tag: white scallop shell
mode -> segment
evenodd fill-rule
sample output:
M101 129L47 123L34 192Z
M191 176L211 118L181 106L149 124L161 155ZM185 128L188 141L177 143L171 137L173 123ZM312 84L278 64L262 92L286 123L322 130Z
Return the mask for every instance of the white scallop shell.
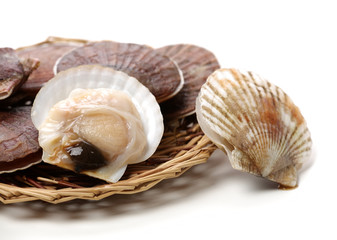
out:
M127 75L127 74L110 68L97 65L85 65L73 68L72 68L59 73L52 79L43 86L37 95L33 104L32 111L32 120L37 129L39 128L48 115L49 110L58 102L68 97L71 91L77 88L87 89L104 88L109 88L122 91L128 94L140 115L147 141L147 148L144 152L143 156L139 156L139 162L146 160L154 153L159 144L163 134L164 129L163 120L159 105L150 91L136 79ZM126 167L120 170L119 175L121 176L124 172Z
M299 110L281 89L251 72L246 72L233 69L221 69L214 72L203 86L196 102L197 116L200 126L207 136L220 148L226 152L233 168L252 173L279 183L284 186L293 187L297 185L297 173L305 159L309 156L311 148L311 137L305 121Z

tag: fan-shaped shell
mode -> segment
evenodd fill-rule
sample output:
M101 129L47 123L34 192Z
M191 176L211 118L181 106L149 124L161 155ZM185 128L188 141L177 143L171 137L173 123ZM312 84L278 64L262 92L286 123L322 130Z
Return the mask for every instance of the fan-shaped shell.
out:
M180 70L175 63L168 58L158 53L150 47L142 45L127 43L121 43L110 41L102 41L88 44L85 46L75 49L59 59L59 60L55 67L55 71L58 72L65 70L71 67L88 64L99 64L110 67L125 72L129 75L134 77L147 87L156 98L158 102L162 102L174 96L179 92L183 85L183 78Z
M49 37L48 39L40 43L30 46L20 48L16 50L17 55L21 57L30 57L37 58L40 62L39 67L31 74L26 82L22 85L21 90L27 92L35 94L37 93L44 83L51 79L54 75L53 68L57 60L66 53L76 48L84 45L88 41L76 39L68 39L53 37Z
M16 170L27 168L32 165L41 162L41 152L39 152L38 133L31 120L30 114L31 110L31 106L23 106L21 107L16 107L8 111L0 111L0 153L1 151L0 160L0 173L8 172L12 172Z
M103 178L104 180L116 182L124 172L127 164L139 162L143 161L150 157L155 151L161 139L163 132L163 118L158 104L155 98L146 87L134 78L129 76L125 73L113 69L108 67L104 67L97 65L86 65L69 69L61 72L48 82L38 93L34 102L32 110L32 119L35 126L40 129L50 110L55 104L64 99L66 99L73 90L78 88L85 89L103 89L107 88L121 91L126 93L131 99L140 116L146 138L147 146L140 157L139 155L136 162L126 162L117 173L118 176L113 176L108 179ZM90 173L88 175L101 178L100 174Z
M202 129L218 147L226 151L232 166L237 169L258 175L279 183L284 186L293 187L297 185L297 173L305 159L309 156L311 147L311 137L305 121L299 110L285 93L279 88L254 73L230 69L219 69L212 74L202 88L197 100L197 117Z
M171 119L185 117L194 113L195 111L195 102L201 87L205 82L208 76L217 69L220 68L219 64L213 53L206 49L201 47L189 44L178 44L166 46L155 50L159 53L169 57L177 63L183 74L184 80L184 85L181 91L177 95L161 104L161 108L165 119Z

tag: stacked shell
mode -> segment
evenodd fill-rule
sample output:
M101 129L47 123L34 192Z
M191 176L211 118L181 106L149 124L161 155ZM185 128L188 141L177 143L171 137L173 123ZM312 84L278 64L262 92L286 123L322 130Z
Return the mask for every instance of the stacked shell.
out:
M0 153L0 173L11 172L20 169L26 168L41 161L41 159L37 153L39 149L37 138L38 133L34 127L30 118L30 107L23 105L13 108L12 104L21 100L26 95L19 92L21 86L25 83L32 72L39 66L39 62L37 59L28 57L26 58L19 58L19 57L12 48L0 48Z
M33 163L38 163L41 159L45 162L111 182L116 182L121 178L128 164L138 163L147 159L153 154L160 142L164 129L162 109L165 113L165 120L179 119L194 113L194 103L199 90L209 74L220 67L214 55L204 48L187 44L170 45L157 49L144 45L111 41L91 41L50 37L45 41L34 45L16 49L15 54L23 58L35 58L39 60L39 66L32 74L25 76L26 82L18 81L19 91L2 103L5 110L0 113L0 128L5 130L3 136L4 141L0 142L0 148L6 150L6 155L0 159L0 173L3 168L7 172L28 167ZM8 123L19 126L15 131L9 131ZM21 106L28 101L33 102L33 106ZM34 146L17 148L15 146L31 146L26 143L34 142ZM7 148L9 141L13 142L14 147ZM26 139L15 136L31 136ZM31 119L28 113L32 109ZM14 135L17 141L12 141ZM21 161L11 161L17 158ZM4 64L0 60L0 67ZM8 61L6 57L5 67ZM16 117L19 113L21 118ZM19 119L22 124L18 124Z
M298 180L298 172L305 160L309 157L312 144L310 134L305 121L299 110L287 95L278 87L250 71L241 71L234 69L220 69L210 75L200 92L196 102L197 116L200 126L207 136L221 149L226 152L233 168L254 174L276 182L285 187L296 187Z

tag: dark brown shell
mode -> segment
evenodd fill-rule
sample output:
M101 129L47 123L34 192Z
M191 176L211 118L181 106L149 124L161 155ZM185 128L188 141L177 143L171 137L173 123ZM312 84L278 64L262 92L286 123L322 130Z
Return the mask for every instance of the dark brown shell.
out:
M51 79L54 75L53 68L57 60L66 53L76 48L84 45L87 41L83 40L71 39L67 39L51 37L46 40L46 41L30 46L17 49L16 52L20 57L33 57L39 59L40 63L39 68L32 73L29 77L27 81L22 85L21 90L26 92L30 92L36 94L45 82Z
M161 104L161 108L164 116L167 119L179 118L187 116L195 112L195 102L201 87L205 82L208 76L213 72L220 67L219 63L213 53L203 48L194 45L186 44L179 44L175 45L171 45L160 48L156 50L159 54L166 55L176 62L183 73L184 81L184 85L181 91L171 99Z
M37 60L29 58L21 60L19 58L13 49L9 48L0 48L0 100L5 99L12 95L27 79L29 75L39 64Z
M16 170L26 169L26 168L30 167L30 166L38 163L41 162L42 156L42 151L38 151L33 153L32 153L22 158L19 158L9 162L1 162L0 160L0 173L7 173L12 172Z
M9 111L0 111L0 172L3 170L8 172L23 168L28 167L33 163L41 162L41 158L37 158L30 154L36 153L40 148L38 142L38 131L34 126L31 120L31 106L24 106L15 108Z
M110 67L125 72L129 75L134 77L147 87L153 93L159 103L160 102L164 101L175 95L181 88L183 84L182 74L176 64L169 58L158 53L150 47L142 45L127 43L121 43L109 41L103 41L99 42L91 43L70 52L61 58L56 67L58 73L59 72L75 66L93 64L99 64Z

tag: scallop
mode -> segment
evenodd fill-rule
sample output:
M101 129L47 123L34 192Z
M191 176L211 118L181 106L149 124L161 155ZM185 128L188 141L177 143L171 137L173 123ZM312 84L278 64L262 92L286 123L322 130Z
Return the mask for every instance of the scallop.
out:
M0 112L0 173L11 172L21 169L27 168L34 164L41 162L41 156L40 147L38 141L38 132L34 126L31 119L31 106L18 106L9 110L1 111Z
M125 72L130 76L134 77L147 87L156 98L158 102L162 102L176 95L183 88L184 80L181 71L177 65L169 58L158 53L149 46L130 43L122 43L110 41L102 41L98 42L93 42L73 50L59 59L55 66L55 72L59 72L69 68L81 65L98 64L111 67L117 70Z
M182 118L190 115L195 112L195 102L201 87L206 81L207 77L214 71L220 68L219 64L213 53L206 49L192 44L176 44L165 46L155 50L159 53L167 56L177 63L183 74L184 80L184 85L180 92L172 98L162 103L161 108L165 119L173 119Z
M304 118L287 94L278 87L252 72L233 69L220 69L210 75L200 92L196 102L197 119L202 129L215 144L226 153L233 168L266 178L285 187L295 187L298 183L298 172L305 161L310 156L312 140Z
M128 164L133 164L146 160L154 153L163 135L163 118L158 104L155 98L146 87L142 85L139 81L123 72L117 71L111 68L97 65L85 65L66 70L59 73L42 88L37 95L32 108L32 120L39 132L39 143L43 150L42 161L110 182L117 182L122 176Z

